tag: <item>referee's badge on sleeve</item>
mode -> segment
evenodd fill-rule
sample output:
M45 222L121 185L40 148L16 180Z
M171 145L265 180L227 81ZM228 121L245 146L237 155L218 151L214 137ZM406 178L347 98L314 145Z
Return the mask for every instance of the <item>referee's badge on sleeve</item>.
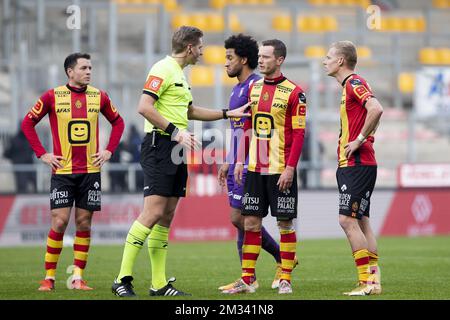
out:
M158 92L163 82L163 79L155 76L149 76L149 77L146 83L145 84L144 89L146 89L156 93L157 92Z

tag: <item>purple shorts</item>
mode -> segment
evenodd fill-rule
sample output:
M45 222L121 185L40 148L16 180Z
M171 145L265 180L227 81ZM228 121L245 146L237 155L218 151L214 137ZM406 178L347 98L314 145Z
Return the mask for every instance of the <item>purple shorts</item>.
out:
M242 209L242 198L246 175L246 169L243 173L242 185L240 185L235 181L234 176L233 174L228 174L227 179L227 186L229 203L232 208L241 209Z

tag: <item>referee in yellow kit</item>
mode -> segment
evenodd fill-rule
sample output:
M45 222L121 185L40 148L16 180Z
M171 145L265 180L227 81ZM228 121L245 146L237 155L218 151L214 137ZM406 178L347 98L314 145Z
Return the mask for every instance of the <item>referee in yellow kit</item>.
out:
M196 64L202 54L202 42L203 32L196 27L182 26L172 36L172 53L156 63L150 70L139 102L138 111L145 119L145 130L147 134L142 144L141 153L141 163L144 173L144 208L131 227L126 239L120 271L112 286L112 290L115 295L122 297L130 297L135 296L131 282L133 266L137 255L147 238L152 272L152 282L149 294L153 296L166 296L189 295L171 286L175 278L166 279L165 272L169 230L179 198L186 196L187 166L186 161L174 161L172 154L179 156L178 152L172 152L175 146L179 144L187 148L197 148L200 144L191 133L186 130L190 119L208 121L238 117L249 116L244 111L246 106L230 111L226 109L218 110L211 110L193 105L190 87L186 80L183 70L186 66Z

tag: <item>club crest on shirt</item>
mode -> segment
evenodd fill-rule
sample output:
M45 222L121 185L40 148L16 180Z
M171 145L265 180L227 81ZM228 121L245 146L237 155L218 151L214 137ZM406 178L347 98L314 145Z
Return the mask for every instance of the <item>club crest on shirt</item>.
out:
M80 109L82 106L82 104L80 100L76 100L75 105L77 109Z
M266 91L263 95L263 101L268 101L269 97L269 93L267 92Z

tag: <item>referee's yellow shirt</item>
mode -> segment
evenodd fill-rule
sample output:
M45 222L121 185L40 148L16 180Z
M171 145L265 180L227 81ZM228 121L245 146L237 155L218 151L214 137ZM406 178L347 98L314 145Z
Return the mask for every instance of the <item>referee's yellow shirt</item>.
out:
M188 107L192 102L192 97L189 86L186 80L185 76L181 67L174 58L168 56L154 64L149 73L142 92L151 96L156 99L155 107L160 114L167 120L180 129L186 129L188 126L188 120L187 115ZM155 128L149 121L145 120L144 132L150 132Z

